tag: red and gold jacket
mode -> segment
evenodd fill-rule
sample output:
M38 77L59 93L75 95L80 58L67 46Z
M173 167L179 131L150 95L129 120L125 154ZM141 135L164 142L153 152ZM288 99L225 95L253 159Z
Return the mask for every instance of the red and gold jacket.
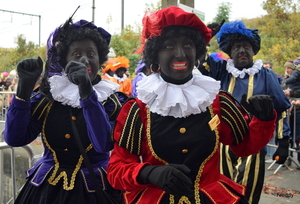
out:
M235 100L227 93L220 92L212 104L208 106L206 111L199 114L191 115L184 118L175 118L171 116L162 116L152 112L138 99L133 99L125 103L117 119L114 131L114 136L115 144L110 159L108 167L108 180L113 187L124 191L123 195L125 203L148 204L161 203L164 196L168 196L169 203L191 203L185 195L176 200L173 195L168 194L157 186L152 184L142 185L137 182L137 177L141 168L145 165L185 164L191 169L191 173L188 175L194 184L194 197L195 203L202 203L199 195L204 195L213 203L238 203L241 195L245 195L245 186L234 182L220 173L219 168L219 146L220 142L231 147L234 152L239 156L245 156L259 152L269 141L272 138L275 127L276 111L273 121L260 121L255 117L250 121L248 113L244 109L237 105Z

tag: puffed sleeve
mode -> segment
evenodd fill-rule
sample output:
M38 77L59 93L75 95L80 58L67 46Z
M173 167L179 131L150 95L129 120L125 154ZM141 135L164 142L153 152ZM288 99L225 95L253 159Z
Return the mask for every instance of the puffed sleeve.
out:
M130 191L140 187L145 186L138 183L136 179L139 172L142 167L148 163L141 163L141 161L138 153L130 152L130 148L124 148L127 146L122 145L122 141L126 141L131 140L129 134L123 135L125 129L131 125L128 122L133 114L138 116L137 110L133 111L133 107L135 103L133 99L124 104L117 118L114 130L114 138L115 142L113 151L112 151L107 171L107 178L110 183L114 188L126 191ZM139 128L139 127L134 125L133 127ZM135 131L135 128L131 131ZM143 150L144 148L139 147Z
M26 145L30 143L35 140L41 131L42 126L41 122L32 117L31 114L42 95L37 95L29 100L31 101L24 101L17 99L13 96L11 105L9 107L7 113L4 132L4 140L8 145L17 147Z
M113 143L111 139L111 125L110 125L108 116L103 106L98 100L98 98L96 92L94 92L87 100L81 101L80 100L80 105L83 109L83 111L84 117L86 121L89 138L91 141L96 151L102 153L110 151L112 149Z
M273 120L269 121L261 121L254 116L251 121L249 116L246 112L238 103L229 93L221 92L217 98L214 102L214 106L215 112L219 114L220 122L218 129L220 140L224 145L229 145L236 155L240 157L244 157L253 154L257 153L263 148L264 148L271 139L274 133L277 115L274 109L274 116Z

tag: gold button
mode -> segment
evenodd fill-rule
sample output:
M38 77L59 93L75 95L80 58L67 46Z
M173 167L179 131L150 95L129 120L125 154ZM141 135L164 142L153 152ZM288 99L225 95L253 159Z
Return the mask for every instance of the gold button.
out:
M66 147L64 150L65 151L69 151Z
M180 128L179 132L181 133L185 133L186 132L186 128Z
M74 116L72 116L72 120L76 120L76 117Z
M184 149L183 148L182 153L188 153L188 149Z
M68 139L72 138L71 137L71 135L69 134L65 134L65 138Z

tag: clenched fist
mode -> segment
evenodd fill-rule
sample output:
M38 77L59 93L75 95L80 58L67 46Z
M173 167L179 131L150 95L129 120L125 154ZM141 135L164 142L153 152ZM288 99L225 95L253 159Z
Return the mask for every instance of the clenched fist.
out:
M241 103L246 110L258 118L259 120L264 121L269 121L274 119L274 107L272 98L268 95L256 95L249 98L248 103L247 100L247 96L245 93L242 97Z
M86 65L87 61L87 59L86 57L82 57L79 61L79 62L74 61L70 61L66 66L65 69L65 73L67 74L69 81L73 83L78 86L81 100L86 100L93 92L93 90L91 80L90 78L88 69Z
M18 86L16 94L18 97L27 101L29 100L32 92L38 79L39 79L43 70L43 63L42 59L39 57L36 59L32 58L21 61L17 66L17 71L19 78Z

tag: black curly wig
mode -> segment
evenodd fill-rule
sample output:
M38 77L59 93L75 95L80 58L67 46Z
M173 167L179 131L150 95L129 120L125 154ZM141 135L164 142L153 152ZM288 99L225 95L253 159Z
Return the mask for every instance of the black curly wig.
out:
M145 46L143 52L143 59L147 67L150 67L151 64L157 64L158 60L158 53L159 51L162 47L164 41L171 38L175 38L181 36L185 36L193 40L196 50L196 57L195 62L197 58L198 59L201 60L205 55L207 50L206 49L206 43L199 30L186 26L174 25L172 25L164 28L161 36L156 36L146 41ZM157 70L151 69L155 72Z
M107 40L100 34L98 30L93 28L87 27L81 27L73 28L70 26L68 26L70 22L66 22L61 28L56 30L57 35L53 38L52 42L58 42L54 44L56 45L50 47L47 53L47 58L44 77L41 83L40 90L42 93L50 98L52 98L50 91L50 85L48 81L49 77L56 75L60 75L62 70L67 64L66 57L69 47L73 42L88 39L92 40L95 44L97 48L99 57L99 67L105 62L107 61L107 55L109 52L109 48Z
M70 32L68 36L64 41L59 43L56 47L52 47L57 51L57 55L61 57L59 62L63 68L64 67L65 67L67 63L66 61L66 57L68 50L69 46L74 42L77 41L81 41L87 39L88 39L92 40L95 44L97 48L99 59L100 67L106 60L107 62L107 55L109 52L109 48L106 41L97 30L88 28L81 28L76 30L76 32Z
M237 34L234 34L228 35L226 42L227 41L226 47L225 45L222 49L223 53L224 52L229 56L231 57L231 49L233 45L237 42L245 41L249 42L252 46L253 50L259 50L260 46L258 43L258 41L252 38L250 38L244 35L235 33Z

